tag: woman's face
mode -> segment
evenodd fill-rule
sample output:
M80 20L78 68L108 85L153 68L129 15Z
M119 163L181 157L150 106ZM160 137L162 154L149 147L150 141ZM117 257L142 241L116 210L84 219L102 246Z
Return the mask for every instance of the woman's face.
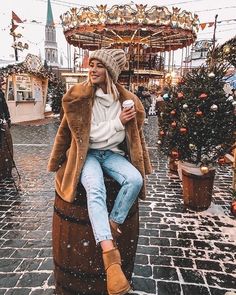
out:
M94 59L90 61L89 66L89 76L92 83L93 84L97 85L100 87L106 84L106 70L103 64L99 61L95 59Z

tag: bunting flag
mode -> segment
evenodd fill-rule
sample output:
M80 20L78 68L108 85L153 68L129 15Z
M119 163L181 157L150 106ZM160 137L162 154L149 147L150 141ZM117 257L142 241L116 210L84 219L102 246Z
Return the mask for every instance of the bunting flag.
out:
M212 27L214 24L214 22L209 22L205 23L200 23L200 26L203 31L206 27L207 26L208 27Z
M23 23L23 22L12 10L12 20L13 20L18 23Z
M11 32L15 32L14 31L18 26L19 25L13 24L12 23Z

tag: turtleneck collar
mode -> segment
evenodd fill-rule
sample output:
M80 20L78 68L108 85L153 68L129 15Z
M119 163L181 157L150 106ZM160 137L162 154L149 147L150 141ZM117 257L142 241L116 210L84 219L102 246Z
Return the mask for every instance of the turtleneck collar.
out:
M112 94L105 94L101 88L98 88L95 93L95 99L98 100L99 103L106 107L107 107L111 106L114 102L114 99Z

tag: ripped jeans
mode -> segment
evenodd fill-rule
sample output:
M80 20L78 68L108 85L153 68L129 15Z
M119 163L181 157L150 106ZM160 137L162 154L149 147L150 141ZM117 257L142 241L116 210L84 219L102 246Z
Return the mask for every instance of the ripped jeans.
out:
M96 242L98 243L104 240L111 240L112 238L109 222L110 219L121 225L125 220L131 207L137 198L143 184L143 179L140 173L126 158L119 154L108 150L102 150L90 149L88 152L85 163L81 172L81 178L80 180L86 191L87 197L87 204L89 216ZM103 171L117 181L121 186L120 190L117 196L112 210L109 217L106 202L106 188L105 188Z

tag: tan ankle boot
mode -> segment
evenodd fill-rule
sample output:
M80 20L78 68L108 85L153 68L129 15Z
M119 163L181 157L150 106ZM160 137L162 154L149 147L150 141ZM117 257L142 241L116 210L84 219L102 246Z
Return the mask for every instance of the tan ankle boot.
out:
M114 249L104 252L103 253L103 260L107 278L107 286L108 294L111 295L123 295L127 293L131 288L131 287L123 272L121 268L121 259L119 251L116 247Z

